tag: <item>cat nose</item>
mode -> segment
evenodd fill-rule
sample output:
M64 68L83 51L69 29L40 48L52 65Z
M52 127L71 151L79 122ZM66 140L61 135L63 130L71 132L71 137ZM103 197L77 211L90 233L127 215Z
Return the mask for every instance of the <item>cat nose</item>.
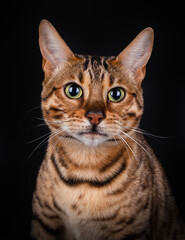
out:
M102 120L105 118L105 114L102 112L88 111L85 115L89 120L90 121L92 125L98 125L101 121Z

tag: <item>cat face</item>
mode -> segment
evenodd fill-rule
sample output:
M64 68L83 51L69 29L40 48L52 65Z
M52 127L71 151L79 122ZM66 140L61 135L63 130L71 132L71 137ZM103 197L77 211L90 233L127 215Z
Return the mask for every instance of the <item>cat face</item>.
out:
M79 141L86 145L93 146L119 141L123 133L128 134L132 129L138 125L143 111L143 100L142 95L141 82L145 75L145 67L151 53L153 40L153 31L149 28L140 33L129 46L125 49L116 57L103 57L75 55L71 51L55 30L51 24L44 20L41 22L39 43L43 57L43 67L45 74L45 79L43 84L42 99L42 107L45 120L53 133L62 138L70 138L74 140Z

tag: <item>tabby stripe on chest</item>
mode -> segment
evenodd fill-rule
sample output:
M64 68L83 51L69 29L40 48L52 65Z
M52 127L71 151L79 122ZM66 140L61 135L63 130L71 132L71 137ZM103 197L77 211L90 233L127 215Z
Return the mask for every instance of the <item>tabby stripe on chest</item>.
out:
M124 161L118 171L110 177L110 176L106 178L106 179L102 181L94 180L89 180L77 179L72 177L68 178L68 179L64 177L62 173L54 155L53 153L51 156L51 160L56 171L62 181L69 186L74 186L82 184L88 184L92 186L99 187L103 187L107 185L113 181L125 170L126 166L125 162ZM103 170L105 169L104 167Z
M38 216L40 215L33 214L33 221L39 222L38 223L42 226L40 227L45 228L43 229L51 235L54 235L55 236L57 232L57 230L53 229L52 228L47 225L49 224L45 224L43 220Z

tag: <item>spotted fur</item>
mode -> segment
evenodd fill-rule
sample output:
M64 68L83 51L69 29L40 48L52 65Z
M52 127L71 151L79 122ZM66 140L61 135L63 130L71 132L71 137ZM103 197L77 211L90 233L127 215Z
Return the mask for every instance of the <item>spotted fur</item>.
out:
M145 30L117 57L104 57L77 55L73 54L50 23L44 20L40 26L40 46L43 57L43 68L45 72L42 95L42 104L43 116L51 131L51 135L48 144L47 152L39 172L35 191L33 197L33 217L31 235L36 240L148 240L185 240L184 226L179 217L177 209L161 165L142 135L137 128L143 113L143 102L141 82L145 74L145 66L151 53L151 47L145 50L149 55L145 56L142 49L148 47L140 42L146 33L150 36L150 45L152 45L153 31L149 28ZM70 99L65 94L65 85L71 82L75 82L84 90L81 99ZM111 102L106 95L111 89L119 86L123 88L126 94L124 99L117 103ZM86 113L90 111L94 113L102 113L103 119L97 126L91 124ZM138 56L134 56L134 60L138 57L132 67L131 71L129 49L136 45L140 52ZM51 44L47 42L52 33L52 39L59 41ZM90 130L89 136L83 133Z

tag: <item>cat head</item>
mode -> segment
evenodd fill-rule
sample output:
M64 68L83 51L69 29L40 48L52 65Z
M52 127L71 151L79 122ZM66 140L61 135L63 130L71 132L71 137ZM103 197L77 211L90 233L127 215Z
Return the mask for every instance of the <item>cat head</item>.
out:
M45 120L52 132L64 138L68 137L73 141L77 141L90 146L95 146L112 142L119 141L123 133L128 134L133 128L137 127L143 112L143 101L141 83L145 76L146 65L150 57L152 51L154 34L152 28L147 28L137 35L135 39L116 57L105 57L78 55L73 53L51 24L47 20L42 20L39 27L39 42L40 48L43 58L43 68L45 75L42 94L42 109Z

